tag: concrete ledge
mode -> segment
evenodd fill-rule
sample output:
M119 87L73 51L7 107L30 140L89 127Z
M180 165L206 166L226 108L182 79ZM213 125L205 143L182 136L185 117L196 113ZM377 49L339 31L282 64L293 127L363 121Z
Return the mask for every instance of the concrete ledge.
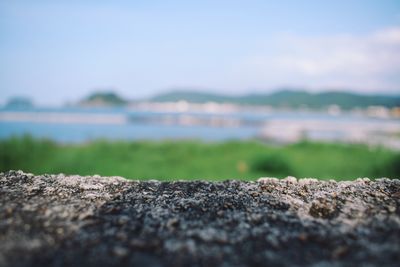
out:
M367 178L346 182L322 181L290 177L286 179L263 178L256 182L242 182L238 181L212 182L199 181L187 182L130 181L117 177L48 175L36 176L18 171L0 173L0 266L230 266L396 266L400 261L400 180L379 179L372 182Z

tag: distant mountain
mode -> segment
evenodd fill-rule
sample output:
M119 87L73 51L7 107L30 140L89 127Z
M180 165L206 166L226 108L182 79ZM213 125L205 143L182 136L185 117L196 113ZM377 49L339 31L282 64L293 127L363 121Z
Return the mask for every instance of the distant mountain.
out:
M80 100L79 105L84 106L119 106L124 105L128 103L128 101L127 101L115 93L113 92L95 92L90 95L81 101Z
M370 106L384 106L390 108L400 106L400 96L374 95L364 95L353 93L336 91L316 93L310 93L305 91L283 90L268 94L250 94L239 96L233 96L218 94L206 93L187 91L174 91L157 95L150 99L150 101L159 102L170 102L183 100L195 103L215 102L222 103L229 103L253 105L269 105L275 107L285 107L296 108L304 106L311 108L322 108L331 105L337 105L344 109L349 109L358 107L363 108Z

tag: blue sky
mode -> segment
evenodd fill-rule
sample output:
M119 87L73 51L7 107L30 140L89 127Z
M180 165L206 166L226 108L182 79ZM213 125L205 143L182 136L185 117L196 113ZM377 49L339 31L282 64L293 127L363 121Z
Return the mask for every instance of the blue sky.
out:
M122 95L131 98L142 98L174 88L191 88L219 93L241 94L251 92L267 92L285 86L308 89L312 91L344 89L367 93L400 93L400 1L379 0L341 1L213 1L30 1L1 0L0 5L0 103L12 96L19 95L32 97L37 104L60 104L66 101L74 101L94 90L113 88Z

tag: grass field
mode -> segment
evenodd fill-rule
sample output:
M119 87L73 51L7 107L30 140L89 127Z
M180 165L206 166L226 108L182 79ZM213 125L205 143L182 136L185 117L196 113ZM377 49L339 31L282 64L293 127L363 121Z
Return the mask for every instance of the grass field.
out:
M235 141L220 143L204 143L197 141L179 141L141 142L118 141L114 142L101 140L83 144L58 144L52 141L35 139L25 135L25 137L15 137L0 141L0 171L6 171L12 169L18 169L36 174L51 173L58 173L88 175L97 174L107 176L116 175L134 179L153 179L166 180L189 179L202 179L217 180L234 179L253 180L263 176L278 177L294 176L299 177L316 177L322 179L346 180L361 177L368 177L372 178L381 177L398 178L400 174L400 153L382 148L372 148L362 145L328 144L303 142L296 144L284 146L273 146L254 141L247 141L243 142Z

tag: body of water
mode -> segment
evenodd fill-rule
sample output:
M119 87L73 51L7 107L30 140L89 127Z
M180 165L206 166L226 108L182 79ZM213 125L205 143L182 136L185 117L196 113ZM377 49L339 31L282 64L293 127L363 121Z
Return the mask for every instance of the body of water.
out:
M304 138L312 140L355 142L382 144L394 148L399 147L400 121L395 119L379 119L347 113L348 114L330 115L325 113L309 112L251 112L209 113L149 112L119 108L99 108L95 109L83 108L50 108L24 110L0 109L0 138L29 134L35 137L52 139L64 143L79 143L101 138L112 140L152 140L175 139L198 139L208 141L219 141L237 139L248 139L257 138L272 142L284 143L297 141Z

